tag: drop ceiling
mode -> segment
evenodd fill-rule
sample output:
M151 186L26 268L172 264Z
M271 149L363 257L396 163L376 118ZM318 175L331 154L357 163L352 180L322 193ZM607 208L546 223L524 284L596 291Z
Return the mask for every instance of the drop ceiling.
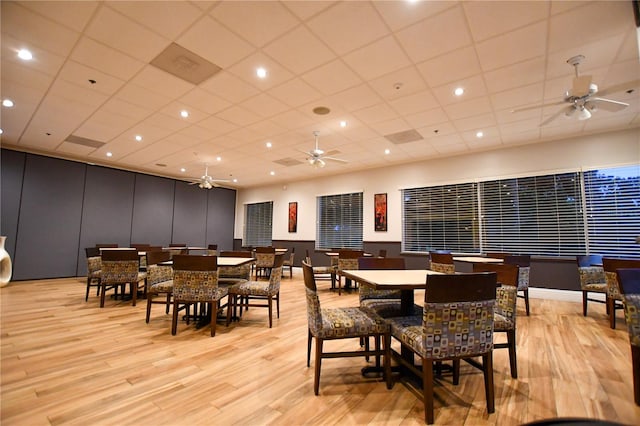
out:
M638 40L631 1L512 2L394 1L192 1L96 2L2 1L1 94L15 106L1 109L2 147L186 180L199 177L208 163L210 174L219 179L237 179L228 186L238 188L299 180L360 170L640 126L640 102ZM562 101L575 73L565 60L579 54L586 56L579 73L592 75L600 90L633 81L607 98L631 104L621 112L595 111L591 119L582 121L560 117L542 128L539 124L564 106L556 105L513 113L516 108ZM195 71L203 59L213 74L184 79L157 67L159 55L170 47L183 54L164 60L185 72ZM316 129L321 148L349 163L328 162L323 169L310 167L303 152L313 148ZM18 59L17 51L26 48L34 54L31 62ZM315 107L328 107L328 115L313 113ZM267 70L266 79L256 77L257 67ZM462 96L452 94L457 86L466 90Z

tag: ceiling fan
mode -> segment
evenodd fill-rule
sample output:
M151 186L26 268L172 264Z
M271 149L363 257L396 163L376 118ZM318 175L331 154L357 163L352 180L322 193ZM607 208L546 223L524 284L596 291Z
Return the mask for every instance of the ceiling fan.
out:
M597 109L601 109L612 112L617 112L629 106L627 103L594 96L598 94L603 97L619 91L632 89L639 81L633 81L613 86L599 92L598 87L592 80L592 75L579 75L578 67L585 58L583 55L577 55L568 59L566 62L574 67L575 75L572 82L572 88L566 92L562 101L533 106L524 107L513 110L512 112L518 112L538 108L557 105L569 104L553 114L542 122L539 126L544 126L563 114L568 117L575 117L579 120L588 120Z
M229 182L229 180L217 179L213 178L212 176L208 175L208 166L209 165L205 164L205 174L198 179L193 180L189 183L192 185L198 184L201 189L211 189L215 187L219 187L219 182Z
M325 160L343 163L347 163L347 161L345 160L329 156L324 156L325 152L318 147L318 141L319 131L314 131L313 134L315 138L315 149L308 151L300 151L308 156L307 159L310 165L319 168L323 168L326 164Z

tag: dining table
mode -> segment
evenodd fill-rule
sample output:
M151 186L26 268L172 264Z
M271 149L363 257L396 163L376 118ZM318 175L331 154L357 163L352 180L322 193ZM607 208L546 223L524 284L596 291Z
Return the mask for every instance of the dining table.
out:
M255 258L247 257L223 257L217 256L217 267L232 267L244 265L250 263L255 262ZM160 262L159 265L170 266L174 265L172 260L167 260L169 261Z

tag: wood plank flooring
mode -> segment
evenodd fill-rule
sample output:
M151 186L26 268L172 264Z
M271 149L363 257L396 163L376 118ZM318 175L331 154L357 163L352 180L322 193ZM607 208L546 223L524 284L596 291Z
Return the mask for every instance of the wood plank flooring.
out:
M85 278L14 282L0 290L1 324L1 425L22 425L276 425L423 424L423 404L411 388L398 380L390 391L381 381L360 376L365 358L324 360L318 397L313 395L313 369L306 366L307 320L301 269L295 268L293 280L284 277L281 289L281 314L269 330L266 308L253 308L229 328L219 322L215 338L209 337L209 327L197 329L180 323L177 336L170 335L170 315L165 315L163 307L154 304L150 324L145 324L145 300L132 307L130 303L107 299L105 308L100 309L94 292L85 304ZM454 388L450 376L444 376L435 386L435 424L478 425L515 425L551 417L584 417L605 419L626 424L640 424L640 408L633 404L630 352L626 326L620 312L617 330L610 330L602 304L591 304L588 318L583 317L578 303L531 299L531 317L525 317L523 304L519 306L517 347L519 379L510 378L507 350L494 350L496 413L487 416L481 372L463 364L461 383ZM339 295L329 291L327 281L318 281L323 307L357 305L357 293ZM334 348L345 348L358 342L331 342Z

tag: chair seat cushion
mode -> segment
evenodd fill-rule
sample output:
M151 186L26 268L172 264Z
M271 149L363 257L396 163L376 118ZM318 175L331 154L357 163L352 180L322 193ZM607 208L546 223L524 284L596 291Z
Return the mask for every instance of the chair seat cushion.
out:
M240 295L249 295L264 296L275 295L269 293L269 282L265 281L246 281L235 284L229 288L229 293Z
M322 324L319 330L313 330L315 337L325 339L358 337L389 332L389 326L384 319L376 314L372 311L365 308L353 307L348 307L344 308L335 308L321 309Z
M168 293L173 291L173 280L168 280L170 281L164 281L156 283L150 286L149 291L156 293Z
M241 278L224 277L220 277L218 280L218 285L222 285L231 286L236 284L240 284L248 281L247 279Z
M507 317L496 312L494 312L494 331L498 332L514 330L515 328L515 321Z
M602 293L606 293L607 291L607 287L606 283L592 283L590 284L585 284L582 286L582 290L585 291L597 292Z
M360 302L360 306L371 310L383 318L386 318L403 316L401 310L401 303L400 299L377 299L365 299ZM411 315L422 317L422 307L414 304Z
M335 270L335 268L330 266L314 266L313 269L313 273L316 274L330 274L334 272Z
M101 276L101 270L96 270L98 271L92 271L88 273L88 276L91 278L100 278Z
M391 335L395 338L411 348L417 353L421 354L425 352L424 343L423 317L415 315L416 316L408 316L388 318L387 321L389 323L391 330Z

